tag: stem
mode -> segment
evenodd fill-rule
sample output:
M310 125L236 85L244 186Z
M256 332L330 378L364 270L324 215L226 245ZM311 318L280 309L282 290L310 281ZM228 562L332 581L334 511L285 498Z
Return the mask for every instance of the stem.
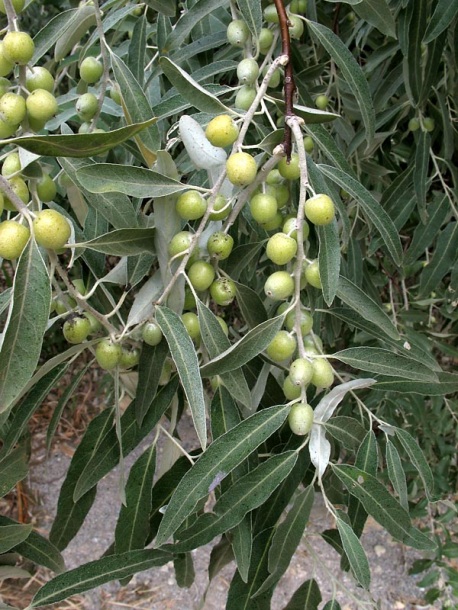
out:
M17 15L14 8L11 0L4 0L4 5L7 17L8 23L8 31L18 31L17 20Z
M98 108L91 122L91 125L89 131L93 130L101 113L103 102L105 97L109 78L110 64L110 56L103 28L102 18L100 9L99 0L94 0L94 5L97 29L100 41L100 48L103 66L103 72L100 84L100 87L98 99Z
M16 208L20 214L22 214L27 220L30 225L32 225L32 220L33 220L31 212L23 202L13 190L8 180L4 177L0 175L0 189L7 197Z
M283 144L288 164L291 158L292 146L292 135L291 128L288 124L287 119L294 115L293 104L293 98L296 90L291 59L291 48L290 35L288 25L289 23L286 11L282 0L274 0L275 5L279 18L280 27L282 42L282 55L286 55L288 59L285 70L284 86L285 104L285 131Z

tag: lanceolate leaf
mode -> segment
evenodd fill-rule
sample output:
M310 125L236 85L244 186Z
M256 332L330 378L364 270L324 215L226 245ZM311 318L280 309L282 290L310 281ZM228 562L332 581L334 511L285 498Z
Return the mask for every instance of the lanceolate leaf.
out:
M18 544L24 541L29 535L32 530L32 524L24 524L14 523L12 524L4 525L0 524L0 554L6 553Z
M125 489L126 503L121 508L115 531L115 542L116 552L120 553L143 548L147 538L152 499L151 492L153 485L156 461L156 452L154 444L144 452L131 468Z
M334 472L347 488L349 492L361 501L365 509L375 519L395 538L417 548L427 548L428 544L431 549L436 545L426 536L417 531L420 535L416 541L412 539L410 519L409 515L380 482L370 474L350 465L338 465L333 467Z
M182 184L178 181L146 168L113 164L91 164L80 168L76 175L78 180L84 188L93 193L103 193L116 192L139 198L168 196L189 189L189 185Z
M243 19L245 21L254 37L258 36L262 26L262 8L260 0L236 0Z
M370 584L370 570L368 560L363 548L358 538L353 531L351 527L341 519L337 518L336 523L341 539L343 547L348 558L354 575L359 584L366 589L368 589Z
M178 485L169 503L157 535L156 545L160 546L174 533L184 520L193 510L198 501L209 493L215 481L215 476L220 479L228 474L244 460L250 453L273 433L284 421L289 410L288 406L276 406L261 411L248 418L215 440L202 455L193 467L183 478Z
M125 577L148 569L166 564L173 558L170 554L161 550L136 550L116 555L112 555L90 562L56 577L44 585L35 595L29 607L33 608L56 603L74 595L90 590L107 582Z
M408 495L406 477L399 454L394 444L387 438L386 443L386 461L389 478L403 508L408 511Z
M93 6L86 5L86 6L60 12L54 17L38 32L34 38L35 50L31 61L31 65L36 65L39 60L52 46L86 16L92 14L95 24L95 10Z
M318 165L319 169L357 200L366 216L374 225L380 234L391 256L396 264L400 264L402 257L402 251L398 232L393 222L386 212L368 190L359 182L354 178L342 170L326 165Z
M193 343L180 317L168 307L157 307L156 312L156 319L167 341L189 404L194 424L201 445L204 450L207 443L205 404L202 382L199 373L199 368L197 356Z
M426 45L439 36L452 22L458 12L458 2L455 0L438 0L433 14L430 19L424 35L423 41Z
M430 148L431 138L428 132L424 131L420 133L416 147L415 156L414 185L417 202L417 207L421 218L424 224L426 221L426 197L428 182L428 170L430 154Z
M75 157L84 158L103 153L121 144L146 128L152 125L156 122L157 118L149 119L143 122L137 123L108 132L104 133L74 134L76 135L47 135L25 136L9 139L7 142L21 147L38 155L60 157ZM0 143L5 143L5 141L0 141Z
M367 294L352 282L345 277L341 276L339 281L339 285L337 291L337 296L346 304L357 312L364 318L375 324L385 332L390 337L395 340L399 340L400 336L390 319L377 303L370 298Z
M138 368L138 381L135 404L137 421L139 426L141 427L143 420L151 405L156 394L163 367L168 352L167 343L162 340L158 345L153 347L143 343L140 362Z
M165 42L164 48L160 49L160 54L167 54L172 50L179 48L195 26L207 15L217 8L221 6L221 0L198 0L190 9L182 13L180 18L175 25Z
M304 582L295 592L289 602L284 608L283 610L318 610L319 604L321 603L322 599L319 587L316 581L313 579Z
M362 70L349 50L338 36L337 36L328 28L318 23L307 20L308 27L331 56L341 71L358 103L365 128L367 142L370 143L374 135L375 127L375 113L368 83Z
M414 232L410 246L406 253L404 260L404 264L411 264L420 257L431 244L437 235L440 228L449 214L450 209L445 196L433 204L432 208L427 208L428 218L426 224L419 223Z
M148 228L134 228L130 229L118 229L105 234L88 241L74 244L74 248L88 248L96 251L115 256L126 256L138 254L145 252L154 252L154 236L155 230Z
M360 17L368 22L384 34L393 38L396 38L396 24L387 1L385 0L363 0L355 4L354 10Z
M10 453L0 459L0 497L4 497L18 482L25 478L28 472L28 468L26 452L24 446L19 446Z
M357 369L414 380L423 381L427 380L434 381L437 379L436 373L414 360L382 348L362 347L355 347L342 350L333 354L333 357Z
M47 268L40 252L34 240L30 239L20 258L16 272L13 289L13 299L0 353L0 413L8 410L34 373L40 355L41 347L49 316L49 309L51 298L51 289Z
M456 259L456 253L458 249L458 222L450 222L440 234L437 240L435 252L429 264L424 268L420 277L420 294L425 295L430 293L450 270Z
M188 551L205 544L218 535L233 528L240 523L245 515L265 502L280 483L289 474L297 459L297 455L295 451L281 453L270 458L238 480L219 498L214 507L212 513L205 513L196 520L191 527L179 533L179 542L173 547L179 552Z
M256 356L266 348L280 329L283 323L284 316L277 316L257 326L235 344L217 357L213 359L208 363L201 367L201 376L208 377L238 368L245 364Z
M199 300L197 300L197 306L202 339L210 357L215 358L230 347L230 343L219 323L215 315ZM251 393L241 368L224 373L220 375L224 384L235 399L240 401L243 405L249 409L251 408Z
M332 304L338 288L341 256L340 247L340 242L337 230L337 224L335 222L329 225L318 227L318 234L320 246L319 251L319 266L324 300L329 307Z
M406 431L400 428L395 428L395 433L409 457L410 461L418 471L425 487L425 490L429 499L433 501L434 495L434 478L430 467L417 441Z
M171 60L163 55L160 60L160 64L165 74L170 81L176 88L181 95L195 107L201 111L213 114L219 114L224 111L231 112L218 98L207 91L188 74Z

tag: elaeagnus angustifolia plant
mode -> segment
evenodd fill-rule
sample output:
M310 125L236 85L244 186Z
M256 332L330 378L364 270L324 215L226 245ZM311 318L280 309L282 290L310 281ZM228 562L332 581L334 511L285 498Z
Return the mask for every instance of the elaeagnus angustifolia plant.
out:
M424 603L450 607L457 590L456 539L449 527L456 510L457 327L458 239L455 157L456 127L456 3L431 0L336 2L332 0L238 0L31 2L1 0L0 79L0 255L1 259L0 440L0 491L8 495L36 461L28 423L51 390L54 410L47 434L48 449L70 400L77 405L79 384L96 370L101 395L76 433L81 437L62 484L49 534L33 517L34 528L12 509L0 518L0 564L41 565L49 569L21 608L60 606L67 597L116 579L124 585L135 572L173 566L179 586L190 587L194 579L193 561L203 545L213 544L208 569L210 581L227 562L226 609L370 607L387 602L371 591L371 568L361 536L369 515L390 537L421 554L412 572L433 568L422 582ZM77 569L65 570L62 553L84 524L102 478L118 466L120 510L116 526L106 525L110 544ZM318 534L340 555L341 571L325 569L316 543ZM211 587L200 600L183 591L184 608L202 604L212 596ZM123 459L141 443L141 451L129 473ZM331 518L309 527L318 504ZM288 572L287 596L274 592ZM308 559L298 571L288 568L306 555Z

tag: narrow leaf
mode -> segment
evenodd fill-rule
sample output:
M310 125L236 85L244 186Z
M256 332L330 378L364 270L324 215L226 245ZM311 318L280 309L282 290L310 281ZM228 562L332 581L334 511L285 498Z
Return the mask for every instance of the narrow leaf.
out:
M258 446L280 427L286 418L289 408L285 406L276 406L261 411L251 416L215 440L201 456L195 464L179 483L169 503L157 535L156 545L160 546L174 533L184 520L193 510L198 501L208 494L217 477L226 476L244 460Z
M436 381L437 377L436 373L425 366L416 361L404 356L396 354L388 350L380 348L364 347L356 347L343 350L332 355L333 357L355 368L366 371L404 378L412 380L425 381Z
M396 38L396 27L395 20L392 14L389 6L386 0L363 0L355 4L355 12L363 19L367 21L385 35Z
M81 185L90 192L97 193L117 192L140 198L166 196L177 193L189 188L189 184L187 185L154 171L144 168L132 166L100 163L96 164L86 165L78 170L76 176Z
M28 472L28 466L26 452L24 446L18 446L7 455L0 459L0 498L5 496L18 482L25 478Z
M182 44L195 26L198 24L210 13L221 6L221 0L199 0L193 4L192 9L183 12L180 18L175 25L172 31L165 42L164 48L159 50L161 54L169 53L172 49L177 49L182 46Z
M3 341L0 353L0 413L8 410L32 376L39 359L43 337L47 327L51 297L51 290L47 267L34 240L30 240L19 260L13 286L13 300L9 318L3 337Z
M427 221L426 214L426 198L428 183L428 173L431 137L429 133L425 131L422 131L419 136L415 151L414 187L417 201L417 207L423 223Z
M275 335L280 329L283 323L284 316L277 316L259 325L250 331L241 339L217 357L201 367L201 376L207 377L233 370L240 367L248 362L260 353L265 350Z
M15 523L17 524L0 525L0 554L6 553L25 540L30 534L32 530L32 524L23 524Z
M156 394L163 367L168 352L167 343L162 340L158 345L153 347L143 343L140 361L138 368L138 380L135 404L137 423L140 428L144 418L151 406Z
M426 45L431 42L441 34L453 21L458 12L458 0L438 0L433 14L429 22L424 35L423 41Z
M243 19L248 26L254 38L258 37L262 26L262 8L260 0L236 0Z
M304 582L295 592L287 605L285 606L283 610L317 610L322 599L319 587L317 583L313 578Z
M144 252L154 252L154 237L155 229L149 228L133 228L131 229L117 229L85 242L81 242L74 244L74 248L88 248L105 254L122 257L137 254Z
M394 444L387 438L386 443L386 463L389 477L394 489L398 496L401 506L407 511L409 510L408 503L408 496L406 478L405 474L399 454Z
M339 281L340 263L341 259L340 242L337 229L337 223L335 222L329 225L318 227L319 249L319 254L318 259L324 300L329 307L331 305L338 289Z
M370 583L370 569L366 554L358 538L353 531L351 527L341 519L337 517L336 523L341 539L343 547L350 563L351 568L354 575L359 584L365 589L369 589Z
M319 165L319 170L345 190L357 200L366 216L374 225L380 234L393 260L396 264L400 264L402 257L402 250L399 237L398 232L392 220L369 191L357 180L342 170L326 165Z
M141 571L167 564L172 558L170 554L161 550L136 550L117 555L108 556L85 564L56 577L44 585L35 595L29 607L33 608L56 603L74 595L82 593L108 582L126 577Z
M366 132L366 139L369 145L374 136L375 128L375 113L368 83L364 74L352 54L338 36L333 33L330 29L318 23L307 20L307 25L332 58L341 71L358 103Z
M189 404L194 424L201 445L204 450L207 443L205 404L202 382L199 373L199 366L196 352L191 339L180 317L168 307L157 307L156 312L156 320L162 331L167 342Z
M423 270L420 277L420 295L427 295L434 289L447 273L449 273L456 259L456 254L458 250L458 222L450 222L439 235L436 243L436 247L432 258L428 264Z
M417 441L406 431L400 428L395 428L395 432L397 437L401 443L409 457L410 461L418 471L423 482L428 498L432 501L434 498L434 478L430 467Z

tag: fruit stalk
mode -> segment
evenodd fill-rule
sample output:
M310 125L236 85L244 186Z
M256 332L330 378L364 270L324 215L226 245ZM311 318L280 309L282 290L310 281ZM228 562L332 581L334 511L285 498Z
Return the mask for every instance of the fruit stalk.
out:
M282 0L273 0L279 17L279 21L282 43L282 55L285 55L289 58L285 68L284 86L285 106L285 131L283 145L288 163L291 157L292 147L292 134L291 129L286 120L288 118L294 116L293 103L293 99L296 88L294 78L291 57L291 50L290 35L288 25L288 17Z

